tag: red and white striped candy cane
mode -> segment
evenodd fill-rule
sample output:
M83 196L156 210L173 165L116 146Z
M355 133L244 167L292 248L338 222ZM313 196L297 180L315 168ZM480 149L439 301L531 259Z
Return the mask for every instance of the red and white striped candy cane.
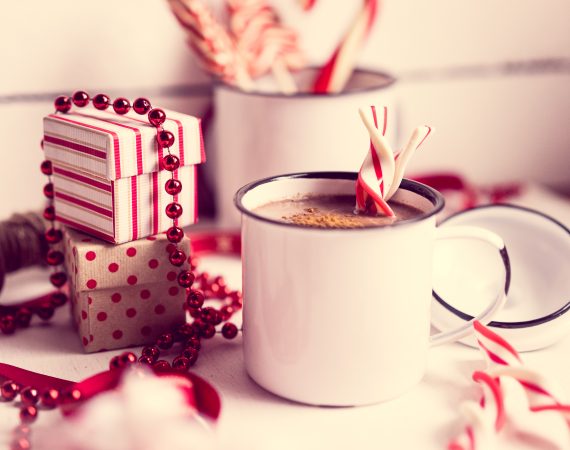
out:
M392 217L396 216L384 198L384 193L389 191L394 176L395 164L393 152L384 137L387 125L387 107L382 107L380 119L375 105L367 109L360 109L360 115L370 134L370 146L359 172L356 187L356 206L358 210L373 213L381 211L387 216Z
M215 76L229 83L237 85L245 90L249 90L251 86L251 80L246 70L244 62L238 53L232 38L213 16L206 6L198 0L169 0L170 7L178 21L187 33L188 42L203 68Z
M372 28L375 22L379 8L379 0L364 0L363 7L348 32L344 37L339 45L326 63L320 70L313 84L313 92L322 94L342 91L349 79L355 67L358 51L362 47Z
M303 65L304 59L298 43L298 36L296 31L283 25L274 9L264 0L227 0L230 17L230 29L237 42L238 49L247 61L249 74L253 77L258 77L272 71L282 92L287 93L297 92L297 87L288 70L300 69Z
M500 377L509 377L517 381L527 394L529 408L532 413L539 413L543 411L554 411L562 414L570 427L570 405L561 402L555 392L555 387L541 374L525 367L519 354L506 340L475 320L474 325L475 336L489 368L484 373L500 387ZM449 444L449 450L476 450L476 436L474 432L474 425L471 423L466 426L464 433ZM482 408L487 407L487 396L484 396L481 403ZM499 398L503 396L502 391L499 391ZM504 413L502 421L506 418ZM499 422L499 414L496 418Z
M298 2L303 10L305 11L309 11L310 10L315 6L316 2L316 0L298 0Z
M478 322L474 322L475 335L480 348L489 366L487 372L494 377L509 376L516 379L525 389L529 398L529 405L532 410L558 410L564 414L568 413L568 405L563 405L555 391L557 390L545 376L534 370L525 367L518 353L506 340Z
M415 129L405 147L395 157L395 172L393 181L390 189L383 198L387 201L395 194L404 176L406 168L414 153L434 130L428 126L420 126Z
M474 381L480 384L483 391L483 395L479 404L474 404L464 405L463 410L464 414L468 416L469 423L465 428L464 432L451 442L448 446L448 450L474 450L489 438L489 435L502 429L506 420L503 398L499 383L496 379L484 372L476 371L472 377Z

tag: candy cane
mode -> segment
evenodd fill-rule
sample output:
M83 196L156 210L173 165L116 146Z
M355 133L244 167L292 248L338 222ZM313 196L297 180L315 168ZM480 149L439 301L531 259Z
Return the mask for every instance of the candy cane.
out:
M489 367L487 372L496 377L505 376L509 376L515 379L525 388L530 401L530 407L543 406L547 405L555 409L562 406L555 393L557 389L545 376L534 370L528 368L524 366L519 354L507 341L478 322L474 322L474 326L476 339ZM566 410L561 407L561 411Z
M495 379L484 372L476 371L473 375L473 380L481 385L483 392L482 400L480 403L470 402L462 405L462 412L468 419L469 423L462 434L449 444L448 450L474 450L477 446L485 448L484 443L488 443L492 438L493 433L501 430L505 424L505 414L503 398L499 384Z
M245 69L244 63L237 51L234 42L222 26L216 20L208 9L198 0L169 0L170 7L176 18L187 34L188 43L197 57L203 68L215 76L229 83L237 85L244 90L251 90L251 80Z
M474 325L475 336L488 366L487 372L475 372L485 374L487 378L493 380L499 386L505 386L505 389L500 388L499 393L502 399L504 411L505 395L517 396L517 386L525 395L529 413L536 414L544 411L558 413L560 417L564 419L570 428L570 405L562 404L555 393L556 389L546 377L534 370L525 367L518 353L506 340L475 320ZM474 431L481 422L481 416L471 413L467 414L469 422L462 434L448 445L450 450L472 450L476 448L477 441ZM481 404L483 408L487 407L489 397L485 395ZM503 410L501 422L503 423L506 416ZM499 423L499 414L497 414L497 423ZM511 383L516 381L515 386ZM494 400L498 400L495 395ZM500 430L501 426L495 430Z
M305 11L309 11L310 10L315 6L316 2L316 0L298 0L298 2L303 10Z
M395 214L384 199L384 192L388 192L390 188L394 177L395 165L393 153L389 145L383 135L385 134L387 122L387 108L383 107L383 113L382 130L380 131L376 108L372 106L368 109L361 108L359 111L360 116L368 131L370 136L370 147L359 172L356 187L356 191L357 209L362 211L373 212L380 210L386 215L393 218ZM372 204L368 199L368 195L372 199Z
M379 0L364 0L363 8L359 13L348 32L325 65L320 70L315 80L313 87L313 93L324 93L341 92L348 81L354 69L358 50L362 47L374 24L379 6Z
M403 178L407 166L415 151L418 149L433 130L430 126L422 126L415 129L407 144L402 151L395 156L395 173L393 182L391 187L387 194L384 197L385 200L390 200L397 190Z
M300 69L304 63L304 59L298 45L298 37L296 31L281 24L275 10L263 0L227 0L230 17L230 26L232 33L236 40L239 51L246 57L249 72L252 77L258 77L271 70L281 91L288 94L296 92L298 88L288 69Z

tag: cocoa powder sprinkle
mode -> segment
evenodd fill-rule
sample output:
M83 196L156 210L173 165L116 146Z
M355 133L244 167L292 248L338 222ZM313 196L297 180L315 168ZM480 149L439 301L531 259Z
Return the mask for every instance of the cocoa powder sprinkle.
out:
M348 214L328 213L321 213L315 208L307 208L314 211L295 214L284 218L287 222L307 227L326 228L336 228L340 229L353 228L362 228L366 225L356 216Z

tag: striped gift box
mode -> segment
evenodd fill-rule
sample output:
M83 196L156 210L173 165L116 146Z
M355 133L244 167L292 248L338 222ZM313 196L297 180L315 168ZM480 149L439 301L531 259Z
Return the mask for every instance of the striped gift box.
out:
M96 237L112 243L123 243L165 231L173 223L164 212L164 208L173 198L164 191L164 184L171 176L170 172L160 169L160 159L166 151L157 147L156 140L156 129L133 112L121 117L111 112L92 110L87 113L75 112L64 114L50 114L44 118L44 149L47 159L52 161L56 216L58 221ZM176 141L170 152L179 157L181 166L174 174L182 182L183 190L174 199L183 206L183 214L177 221L177 226L185 226L197 222L197 211L196 166L206 160L199 118L165 110L167 117L164 128L174 134Z

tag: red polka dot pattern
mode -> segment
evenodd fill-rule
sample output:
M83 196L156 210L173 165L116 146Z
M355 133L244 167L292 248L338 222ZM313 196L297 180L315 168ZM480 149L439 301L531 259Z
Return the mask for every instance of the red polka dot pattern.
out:
M73 312L73 323L77 324L79 340L88 352L101 351L151 343L154 338L169 330L173 323L182 323L186 313L183 308L185 291L176 284L179 269L171 267L168 257L174 246L169 243L164 234L146 237L144 241L117 246L100 242L74 230L66 230L65 251L66 265L70 275L76 273L71 280L76 289L69 295ZM190 254L188 240L178 245L186 254ZM185 262L183 269L188 267Z

